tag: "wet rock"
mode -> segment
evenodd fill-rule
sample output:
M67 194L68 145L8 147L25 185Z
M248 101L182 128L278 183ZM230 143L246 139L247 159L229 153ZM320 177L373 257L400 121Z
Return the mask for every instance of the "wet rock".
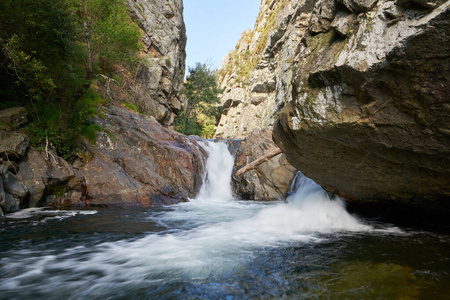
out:
M296 170L288 163L284 155L281 154L261 164L253 170L251 170L239 176L233 176L233 191L237 198L261 201L279 200L289 191L290 183L296 174ZM271 133L267 130L263 129L261 130L255 130L246 138L241 142L236 153L235 165L233 170L233 174L238 170L251 162L278 148L271 139Z
M28 122L27 115L27 110L23 107L14 107L3 110L0 110L0 125L5 125L9 128L12 129L16 129L20 127Z
M3 185L4 191L20 199L24 199L28 194L29 192L27 188L20 180L17 176L8 171L1 175L3 181Z
M5 199L0 204L1 209L5 212L8 213L10 213L18 211L20 206L20 199L8 193L5 193Z
M0 131L0 158L4 158L8 160L16 160L21 157L25 154L29 145L29 138L24 134L19 133L10 131Z
M0 204L1 206L3 202L4 203L6 195L5 197L5 195L3 181L3 180L0 176Z

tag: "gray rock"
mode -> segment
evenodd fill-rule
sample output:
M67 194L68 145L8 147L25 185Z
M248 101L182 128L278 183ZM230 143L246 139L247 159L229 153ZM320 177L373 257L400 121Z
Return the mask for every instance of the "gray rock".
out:
M8 213L15 212L19 210L20 204L20 199L19 199L8 193L5 193L5 200L3 204L0 204L1 209L5 212Z
M167 127L171 126L175 117L184 106L184 100L182 94L185 70L185 63L186 55L185 50L187 39L185 26L183 18L183 0L136 0L129 2L129 7L133 12L134 18L139 20L140 26L144 33L143 38L144 49L142 55L148 63L142 65L136 76L136 81L131 91L134 97L130 99L144 111L154 116L162 124Z
M256 168L238 176L233 176L233 192L239 198L246 200L269 201L281 199L289 190L290 184L296 173L295 168L290 165L282 153L261 164ZM235 164L233 173L245 166L249 163L278 148L271 139L271 133L267 130L262 130L255 130L239 144L236 154Z
M331 27L331 23L336 15L336 2L333 0L319 0L316 4L309 23L309 31L316 34L329 31Z
M358 25L345 41L336 40L332 32L304 38L305 47L298 52L298 63L295 67L295 88L292 92L293 101L281 110L273 135L275 141L287 156L290 163L330 192L338 194L352 203L383 203L384 207L398 207L402 205L418 212L450 215L450 181L450 146L450 107L448 103L448 91L450 84L450 66L448 56L450 52L450 5L448 1L433 10L423 10L417 15L417 7L403 10L406 17L401 17L401 10L393 10L392 1L379 1L367 14L367 19L362 16L358 17ZM394 24L389 21L393 17L397 20Z
M30 193L30 207L36 207L43 196L45 191L51 189L58 189L60 193L70 191L83 182L83 177L76 171L64 160L56 155L56 153L52 152L47 157L46 153L33 150L30 150L24 158L19 163L19 174Z
M4 188L5 192L9 193L16 197L20 199L24 199L28 194L29 193L28 189L20 180L17 176L13 174L8 171L4 174L2 176Z
M0 131L0 156L12 160L14 160L21 157L25 154L27 149L29 145L29 138L24 134L8 131Z
M344 5L351 11L357 13L363 12L367 12L379 1L377 0L336 0L340 3Z
M331 27L335 29L339 34L345 37L348 35L349 31L354 23L357 17L353 14L342 11L339 11L331 24Z
M27 110L23 107L14 107L3 110L0 110L0 124L2 124L6 125L11 129L15 129L20 127L28 122L27 115Z
M229 109L221 117L215 136L230 137L245 137L254 128L272 128L274 116L278 115L273 137L291 164L331 192L339 194L352 203L380 203L385 207L406 207L433 214L450 214L449 128L450 118L448 95L450 76L448 53L450 53L449 30L450 3L446 1L414 0L410 1L340 0L333 17L333 1L311 1L283 1L283 7L278 6L282 1L274 1L271 8L264 0L248 48L251 52L249 57L260 59L252 63L257 67L249 71L249 80L238 82L233 74L239 74L239 66L245 65L244 54L234 51L225 59L219 78L220 86L230 93L236 88L245 88L245 97L242 103ZM275 77L276 86L273 93L264 93L267 97L252 97L250 88L271 75ZM336 30L328 30L328 21L333 24ZM278 25L282 27L282 35L277 32ZM340 39L336 32L346 37ZM272 41L271 36L280 39Z
M5 195L3 181L2 177L0 177L0 204L1 206L3 202L4 204L5 199Z

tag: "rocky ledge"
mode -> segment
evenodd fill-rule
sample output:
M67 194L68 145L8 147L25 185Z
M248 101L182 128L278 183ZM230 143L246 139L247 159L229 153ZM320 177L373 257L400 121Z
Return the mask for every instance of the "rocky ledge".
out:
M375 204L384 210L423 215L448 217L450 212L450 98L448 94L450 77L450 1L389 1L385 0L357 1L317 1L311 14L308 30L303 36L296 50L291 69L292 84L283 88L277 85L277 90L290 90L291 101L282 109L274 129L274 140L287 156L289 162L329 191L341 195L353 205ZM296 26L293 18L289 26ZM296 9L303 9L299 3Z
M95 144L84 140L77 158L70 163L59 157L52 150L40 151L30 148L28 137L17 129L26 122L26 111L21 108L13 109L21 112L21 116L12 120L1 119L3 126L0 132L0 176L0 212L12 212L21 208L41 206L65 207L72 206L96 206L172 204L194 196L200 188L206 155L195 139L171 131L152 119L133 112L121 106L103 107L102 118L96 117L93 121L105 130L98 132Z

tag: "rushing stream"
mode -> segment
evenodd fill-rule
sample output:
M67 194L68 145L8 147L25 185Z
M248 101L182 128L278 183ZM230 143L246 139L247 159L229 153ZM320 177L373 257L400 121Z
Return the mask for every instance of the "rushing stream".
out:
M341 199L332 199L314 182L300 174L296 178L291 196L284 202L266 203L233 200L230 186L233 158L223 143L210 143L205 147L209 154L205 181L198 196L190 202L171 206L140 209L108 209L60 211L41 209L28 209L8 216L0 225L0 299L238 299L285 298L290 299L311 298L354 299L450 299L450 238L448 234L404 228L362 220L347 213Z

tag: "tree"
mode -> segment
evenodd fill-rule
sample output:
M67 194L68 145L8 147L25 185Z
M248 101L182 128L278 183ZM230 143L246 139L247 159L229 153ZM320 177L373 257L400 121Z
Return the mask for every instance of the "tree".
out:
M212 125L204 121L199 122L198 116L201 115L214 119L215 116L219 111L215 104L219 102L218 94L222 92L217 86L216 80L217 76L217 72L213 70L206 64L196 63L195 67L189 67L188 70L189 74L186 79L184 86L187 99L187 104L185 110L176 121L176 129L180 132L186 134L194 134L201 135L203 129L210 128Z
M28 0L9 0L0 2L0 97L6 101L24 104L24 99L38 101L50 101L57 97L60 92L64 93L68 90L67 86L59 90L58 88L67 83L67 78L74 69L70 66L75 54L74 47L77 39L68 1Z
M94 65L102 59L109 62L118 62L130 60L139 49L141 35L137 25L133 23L127 12L127 6L124 0L72 0L80 35L80 41L85 44L87 53L86 62L86 79L91 80L94 76Z

